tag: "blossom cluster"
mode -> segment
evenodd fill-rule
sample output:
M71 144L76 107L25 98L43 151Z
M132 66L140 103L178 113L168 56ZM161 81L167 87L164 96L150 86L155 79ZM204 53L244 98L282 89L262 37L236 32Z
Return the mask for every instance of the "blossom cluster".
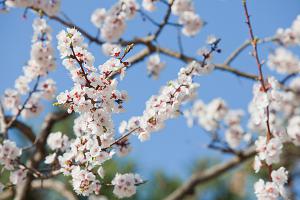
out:
M109 43L104 43L102 46L102 52L105 53L103 54L107 56L111 56L118 57L119 56L121 52L121 48L120 45Z
M173 4L171 8L172 14L177 16L179 17L178 22L183 26L182 29L182 33L187 36L192 37L190 36L195 36L200 30L203 27L204 23L197 13L196 14L195 9L193 4L193 0L174 0ZM148 11L152 11L156 10L155 0L143 0L143 1L142 5L144 9Z
M285 29L281 28L278 29L276 35L275 34L276 39L278 39L281 44L288 45L299 45L300 43L300 16L299 14L293 22L291 26L291 27Z
M28 8L30 7L39 10L41 10L50 16L53 16L59 11L61 2L60 0L46 0L40 1L42 0L37 1L33 0L4 0L5 4L8 8L15 7Z
M28 61L27 65L23 67L23 74L16 79L15 84L15 89L6 89L4 94L3 101L3 105L6 109L11 111L15 115L22 110L21 115L26 118L31 117L37 115L41 112L43 108L40 102L41 97L50 101L54 97L56 90L56 83L51 79L47 79L40 83L40 79L47 76L49 72L53 71L55 68L55 63L54 52L51 43L52 39L51 32L51 28L47 24L46 20L38 18L34 20L33 25L34 33L32 41L31 54L30 60ZM25 94L29 93L28 100L22 108L21 99L21 95L25 95ZM30 84L34 82L35 79L37 81L31 90Z
M165 63L161 62L161 60L159 54L155 54L150 56L149 57L149 58L147 62L147 68L148 74L154 78L155 79L157 79L161 71L165 66Z
M277 170L273 170L271 174L272 181L266 182L265 181L261 179L257 182L256 182L254 186L255 192L256 195L258 200L275 200L279 198L281 196L285 199L287 199L287 193L284 187L284 184L286 184L288 179L288 173L284 167L281 167Z
M155 4L157 4L155 3L159 1L157 0L143 0L142 5L143 8L148 11L155 11L156 9L157 8Z
M281 105L282 103L283 96L278 82L274 77L269 77L265 83L266 91L264 91L264 88L259 84L258 83L254 84L253 89L253 98L249 105L248 110L251 116L249 121L248 126L252 131L263 132L267 127L265 126L267 119L267 107L270 106L271 108L277 106Z
M97 177L104 178L104 171L102 164L107 160L111 159L115 152L111 148L115 141L112 114L123 111L123 102L127 100L127 96L126 92L117 90L118 81L111 78L112 73L118 72L125 67L124 62L118 57L120 52L116 54L97 68L94 65L94 57L87 49L80 32L75 29L69 29L61 31L57 36L59 50L63 60L63 64L70 73L74 84L71 90L60 93L57 97L57 103L67 108L69 113L75 112L79 114L74 123L74 132L77 138L70 140L59 132L50 134L47 143L52 150L60 150L63 154L57 156L58 161L60 165L60 171L65 175L71 175L73 187L76 193L86 196L99 193L101 186L100 182ZM124 197L129 195L128 191L124 189L116 194L120 197ZM53 153L48 159L47 163L52 163L56 157ZM134 195L135 191L131 190L130 195ZM98 175L93 171L97 170Z
M47 156L46 155L45 162L47 164L51 164L55 162L57 158L57 153L60 152L65 152L70 146L70 141L68 137L60 132L53 132L55 133L50 133L47 139L47 145L49 146L50 150L54 151L54 153L50 154Z
M267 141L267 138L264 136L259 136L259 137L255 143L256 147L256 150L258 154L255 158L254 168L257 173L259 171L261 166L262 166L261 161L265 161L265 162L268 166L279 163L280 159L280 154L281 156L283 146L282 143L278 137L275 137Z
M132 19L135 15L137 11L139 8L139 6L135 0L120 0L115 4L108 10L104 8L99 8L94 11L91 16L91 21L96 27L100 29L101 37L105 40L111 42L119 39L124 32L126 28L126 21Z
M293 131L296 127L296 123L293 123L292 119L297 117L299 114L299 110L298 108L300 104L299 100L300 96L296 93L298 92L300 87L300 78L297 77L291 80L288 86L291 90L280 90L279 87L278 82L274 79L276 83L272 90L268 84L267 85L268 88L267 95L261 94L266 97L263 101L264 97L259 100L259 97L256 101L257 106L263 106L264 103L266 103L265 100L268 99L267 102L269 108L269 125L270 131L274 137L279 138L282 143L289 142L293 141L296 145L296 135L297 131ZM267 119L265 107L259 109L261 113L255 113L257 109L254 106L253 100L249 105L250 118L248 122L248 128L254 133L265 133L267 130L266 121L258 121L261 120L265 120ZM253 92L254 90L260 94L264 92L259 90L260 86L257 84L255 84ZM275 91L274 88L278 88Z
M203 65L195 61L193 61L185 67L181 68L178 74L178 78L174 80L169 81L167 85L161 88L159 94L151 97L146 103L146 108L141 116L132 117L128 122L123 121L119 129L120 133L123 134L127 131L134 130L140 140L143 141L148 140L150 136L150 133L160 130L164 127L164 122L168 119L177 117L180 113L180 107L183 103L195 98L196 94L199 84L193 82L192 78L195 76L202 75L212 70L212 65L208 63L203 66Z
M300 144L300 116L298 115L296 115L292 117L289 121L287 129L288 134L291 139L291 140L295 145L299 146Z
M118 198L122 198L129 197L136 193L136 186L144 182L138 174L116 174L115 178L112 181L112 185L114 185L115 186L113 192Z
M285 48L281 47L278 47L274 52L269 55L268 60L268 66L272 69L281 74L285 74L298 73L300 70L300 61L298 57L296 56L290 51Z
M266 136L259 136L257 141L255 142L256 148L258 155L255 159L255 163L254 167L257 172L259 171L262 164L259 162L264 161L269 165L279 162L279 158L283 145L281 144L287 140L287 135L275 121L275 112L271 113L270 114L270 110L275 109L277 106L282 104L283 94L279 89L279 84L274 77L269 77L265 83L266 90L265 92L260 84L255 84L253 87L253 94L254 96L252 102L250 102L249 107L250 118L248 124L249 127L252 131L260 133L270 131L273 133L274 137L268 141ZM269 127L267 127L266 123L268 119Z
M27 174L27 170L26 169L22 169L19 165L19 161L20 157L22 154L22 149L18 148L16 145L16 143L10 140L4 140L2 145L1 143L0 146L0 165L3 165L4 169L10 171L10 173L9 180L11 184L16 185L22 182L25 178ZM1 183L0 184L0 192L2 191L5 186ZM3 169L1 173L5 172L4 171Z
M283 148L283 143L290 140L285 130L280 125L276 119L276 114L284 101L284 93L280 91L279 84L274 77L270 77L263 83L266 85L255 84L253 88L253 99L249 106L249 111L251 116L249 122L249 128L260 133L267 132L267 136L259 136L255 143L257 155L255 157L253 166L256 173L260 171L261 167L265 164L271 166L280 162L280 158ZM269 168L272 180L272 182L265 182L261 179L254 184L255 194L259 200L270 199L278 199L280 195L285 199L287 195L283 185L287 182L287 173L288 173L284 167L281 167L277 170L273 170Z
M8 140L4 140L2 145L1 143L0 146L0 164L4 166L4 168L8 170L12 170L15 168L16 160L17 159L21 156L22 152L22 150L17 147L15 143L15 142Z
M225 136L225 140L229 147L234 148L238 147L243 140L248 141L249 139L249 134L246 133L241 124L242 118L244 114L242 110L230 110L224 100L220 98L215 98L210 103L206 104L201 100L196 100L191 108L184 111L184 115L187 119L187 122L189 127L193 126L194 121L197 120L197 123L206 131L215 134L220 131L222 127L226 127L224 131Z

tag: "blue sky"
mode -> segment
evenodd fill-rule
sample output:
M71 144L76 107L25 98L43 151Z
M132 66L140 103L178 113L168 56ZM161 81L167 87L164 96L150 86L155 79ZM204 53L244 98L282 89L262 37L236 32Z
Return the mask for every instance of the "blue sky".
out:
M209 156L222 156L216 152L210 151L204 147L208 140L208 136L198 127L188 128L183 116L166 122L166 128L157 133L153 134L150 141L141 143L134 137L131 138L133 150L129 157L123 159L133 159L137 161L139 173L146 176L155 169L162 169L167 171L170 175L187 176L195 160ZM185 54L196 56L196 50L203 46L208 35L213 34L221 38L222 53L215 56L215 63L221 63L237 47L248 38L248 34L242 9L241 0L195 0L195 7L201 18L208 23L196 37L192 38L182 37ZM13 9L7 14L0 14L0 58L1 62L0 85L1 95L5 89L14 85L14 81L22 72L22 67L29 58L32 33L31 24L35 14L28 13L28 19L22 19L23 9ZM185 65L181 62L162 55L162 59L166 64L166 68L161 74L159 80L148 79L145 62L137 64L129 70L124 81L120 82L119 87L128 91L130 99L125 105L127 112L114 117L117 128L120 121L129 119L132 115L140 115L145 107L145 103L150 96L157 93L160 87L170 80L176 78L178 70ZM278 27L288 27L300 12L300 0L260 0L258 1L249 1L249 10L251 14L255 35L261 38L273 35ZM225 72L215 71L209 76L197 78L196 82L200 83L199 98L207 102L216 97L222 97L227 101L231 108L246 108L251 98L252 81L246 80ZM81 0L63 0L62 7L63 12L69 16L74 23L95 35L97 31L90 22L90 15L97 7L106 7L116 1L106 0L91 0L87 1ZM135 20L129 21L128 26L123 38L129 39L135 36L144 36L156 28L148 22L143 22L139 14ZM70 88L72 83L57 54L57 70L50 75L57 81L59 92ZM167 27L157 40L160 46L178 50L176 41L177 31L174 27ZM256 66L254 61L249 55L249 48L231 65L243 71L256 73ZM102 64L106 58L102 54L99 46L92 44L90 48L96 58L96 65ZM268 54L275 46L265 45L259 47L261 59L266 59ZM159 22L162 18L161 11L166 9L165 5L159 4L159 10L153 13L153 17ZM50 21L54 36L63 28L60 24ZM37 129L41 119L27 121ZM53 109L50 103L45 111ZM170 20L174 22L178 19L173 16ZM137 47L130 55L142 48ZM273 74L266 69L264 71L268 74ZM299 52L299 48L294 50Z

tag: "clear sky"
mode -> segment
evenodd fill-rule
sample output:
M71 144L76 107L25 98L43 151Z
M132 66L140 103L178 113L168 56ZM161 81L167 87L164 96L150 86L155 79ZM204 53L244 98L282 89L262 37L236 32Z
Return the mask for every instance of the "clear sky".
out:
M183 116L166 122L166 128L157 133L153 134L150 141L140 143L135 137L131 137L133 150L129 157L122 158L126 160L131 159L136 160L139 172L145 176L150 172L156 169L164 169L171 175L187 176L195 160L209 156L222 156L216 152L208 150L204 147L209 137L198 127L189 129ZM215 56L215 62L220 63L237 47L248 38L248 34L242 9L241 0L194 0L198 14L208 23L196 37L192 38L183 37L183 44L185 53L194 56L197 49L203 46L208 35L213 34L221 38L222 53ZM1 95L6 88L14 86L14 81L22 72L22 67L29 58L32 33L32 22L34 15L30 12L27 19L22 19L23 9L14 9L7 14L0 14L0 63L1 67L0 80L0 91ZM148 79L145 62L137 64L129 70L124 81L120 81L120 88L127 90L130 97L129 102L125 104L126 113L115 116L115 123L117 128L121 120L128 120L131 116L142 114L146 101L152 94L156 94L161 86L169 80L176 78L178 70L185 64L162 55L162 59L166 64L166 68L161 74L159 80ZM255 35L261 38L273 35L278 27L288 27L300 12L300 0L258 0L249 2L249 10L251 14ZM197 78L196 82L200 83L199 98L207 102L216 97L221 97L225 99L231 108L246 108L251 98L252 81L246 80L225 72L216 71L209 76ZM115 1L107 0L63 0L62 11L70 17L72 21L92 34L96 35L97 29L90 23L90 15L96 8L105 7ZM135 36L144 36L156 28L148 22L143 22L138 14L135 20L129 22L127 30L123 38L129 39ZM67 71L62 65L57 54L57 70L50 74L58 83L58 91L63 91L70 88L72 83ZM158 40L160 46L178 50L176 41L177 31L174 27L167 27L161 35ZM234 62L232 66L241 70L256 73L256 67L254 61L249 55L249 48ZM102 54L99 46L92 44L90 49L95 55L97 65L102 64L106 59ZM261 58L265 59L274 46L266 45L259 47ZM161 11L167 9L162 3L157 12L153 12L153 17L159 22L162 18ZM55 36L63 27L56 22L50 21ZM37 129L41 119L28 121ZM51 110L52 105L48 104L46 111ZM129 54L131 55L138 51L139 47ZM173 16L170 21L178 20ZM265 69L266 74L272 73ZM294 50L299 52L299 48ZM56 39L53 44L56 45Z

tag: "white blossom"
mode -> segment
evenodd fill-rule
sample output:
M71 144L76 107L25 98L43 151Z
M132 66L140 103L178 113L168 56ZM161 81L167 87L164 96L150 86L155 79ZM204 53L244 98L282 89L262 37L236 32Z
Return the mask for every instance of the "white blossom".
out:
M141 184L143 182L139 175L137 174L116 174L116 175L112 181L112 185L114 185L114 188L113 193L119 198L121 198L130 197L136 193L136 186L137 184Z
M298 57L297 57L290 51L285 48L281 47L279 47L273 52L275 53L271 53L268 58L268 66L272 69L276 71L281 74L287 74L296 73L300 71L300 61Z
M13 170L14 169L14 165L16 160L17 159L21 156L22 152L22 150L16 146L16 143L12 141L8 140L4 140L2 145L1 143L0 146L0 164L4 165L5 168L9 170Z
M27 171L23 169L20 169L16 171L10 173L10 175L9 179L11 183L15 185L20 184L24 181L27 175Z
M67 148L68 146L68 141L69 143L68 139L69 140L67 136L62 134L61 132L56 132L54 133L50 133L47 139L47 143L51 150L61 150L59 149L63 150Z
M279 169L275 170L273 170L271 174L272 180L275 183L279 186L281 186L287 183L288 177L288 173L284 167L280 167Z
M160 58L158 54L154 54L154 55L149 56L148 63L147 61L147 66L148 74L150 74L155 79L157 79L159 75L161 70L165 67L165 63L161 62Z

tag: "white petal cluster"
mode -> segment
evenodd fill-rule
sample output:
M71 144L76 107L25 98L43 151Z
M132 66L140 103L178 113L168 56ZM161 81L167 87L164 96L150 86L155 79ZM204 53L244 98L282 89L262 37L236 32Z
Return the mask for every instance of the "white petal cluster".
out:
M135 15L137 11L139 8L139 6L135 0L120 0L115 4L108 10L107 11L103 8L96 9L93 13L91 17L91 21L96 27L100 29L101 37L105 40L109 42L118 40L124 32L126 28L126 21L132 19Z
M97 9L92 13L91 17L91 21L95 27L100 28L101 28L101 27L103 24L105 20L107 13L106 14L106 9L104 8L99 8Z
M45 19L38 18L34 20L33 25L34 35L33 35L31 51L31 56L26 66L23 67L23 74L16 79L15 84L15 89L6 89L3 99L3 103L5 108L15 114L18 112L21 106L21 102L20 100L21 96L31 92L31 84L33 84L34 80L39 80L43 77L47 76L49 72L53 71L55 69L55 65L54 52L51 43L52 42L51 29L47 24ZM24 107L25 108L21 114L26 118L38 115L43 109L43 108L40 102L41 98L52 100L56 91L56 83L51 79L47 79L42 83L38 82L35 93L32 94L31 97Z
M27 175L27 170L21 169L19 169L10 173L10 177L9 178L11 183L15 185L20 184L24 181Z
M258 157L260 161L265 161L267 165L275 164L279 162L280 160L280 156L282 152L283 145L279 138L274 137L268 141L267 142L267 138L264 136L259 136L255 143L256 147L256 151L258 152Z
M287 199L287 196L286 191L284 187L284 184L286 184L288 179L288 173L284 167L281 167L277 170L273 170L271 174L272 180L272 182L265 182L265 181L261 179L255 183L254 188L256 196L258 200L276 200L281 196L285 199Z
M281 74L285 74L298 73L300 70L300 61L298 57L296 56L290 51L285 48L281 47L279 47L273 52L275 53L271 53L268 58L268 66L272 69Z
M57 97L58 104L66 106L69 113L74 112L79 113L79 116L75 119L73 128L76 136L74 140L68 141L68 138L59 132L51 134L47 142L52 150L61 150L64 154L57 157L61 168L60 170L63 174L72 176L73 187L76 193L87 196L93 193L98 194L100 189L100 183L97 179L97 175L103 178L105 172L102 166L104 162L112 158L115 152L109 147L115 141L114 136L114 127L112 118L112 114L123 111L123 102L127 100L127 92L117 90L118 83L116 79L111 79L110 75L124 68L124 64L117 57L120 53L111 48L114 53L110 53L113 57L107 60L104 64L100 65L98 69L94 67L94 58L83 43L83 39L80 33L74 29L67 29L67 31L63 31L58 34L58 48L63 59L63 64L70 72L74 85L71 90L60 93ZM51 164L53 155L48 159ZM94 172L97 171L98 175Z
M126 173L128 174L116 174L116 175L112 181L112 185L114 185L114 188L113 193L119 198L123 198L130 197L136 193L136 185L143 183L143 181L139 175L137 174L130 174Z
M135 129L139 139L142 141L148 140L150 137L150 133L158 131L162 129L166 120L171 119L177 117L180 113L179 109L180 109L181 104L195 98L196 96L196 92L199 86L199 84L193 82L192 77L205 74L208 70L209 66L208 65L202 66L194 61L185 67L180 69L177 79L169 81L167 85L161 88L159 94L151 97L146 103L146 108L144 111L142 116L137 117L133 117L127 122L122 122L122 128L120 128L122 135L126 130L130 131Z
M187 119L187 123L189 127L193 126L195 119L200 127L201 126L205 131L216 134L215 133L221 130L221 127L227 127L224 131L225 139L230 148L235 148L239 146L242 140L247 140L248 135L246 135L244 130L241 125L241 121L244 114L242 110L230 110L224 100L220 98L216 98L207 104L200 100L195 101L191 109L184 110L184 114Z
M293 22L291 26L291 27L285 29L281 28L278 29L276 34L275 36L280 42L281 43L287 46L288 45L299 45L300 43L300 16L299 14Z
M118 57L120 55L121 51L121 46L116 44L106 43L105 42L102 46L102 52L105 53L103 54L107 56L111 56Z
M219 126L220 121L223 120L228 111L228 109L227 105L223 99L219 98L213 100L208 104L206 105L203 101L199 100L196 101L191 109L192 110L186 110L185 113L184 113L188 120L188 125L191 126L193 125L193 121L196 119L199 125L209 132L213 132L217 130Z
M195 36L200 30L203 27L204 23L197 13L195 13L194 5L192 0L175 0L172 6L172 13L175 15L179 16L179 23L183 25L182 32L185 35L190 37L191 36Z
M95 179L97 178L96 177L93 173L86 170L83 170L78 166L72 170L72 174L73 186L75 192L84 196L88 196L92 193L99 194L99 193L101 186L99 181Z
M152 76L155 79L157 79L161 71L165 66L165 63L161 62L161 60L158 54L154 54L154 55L149 56L149 58L147 62L147 68L148 74Z
M51 150L60 150L64 151L69 145L69 140L68 136L64 135L60 132L56 132L54 133L50 133L47 139L47 143Z
M0 146L0 164L5 166L3 167L8 170L13 170L14 168L15 161L21 156L22 152L22 150L17 147L15 143L15 142L8 140L4 140L2 145L1 143Z
M146 10L151 12L156 10L156 8L157 8L155 4L158 0L143 0L142 5L142 7Z
M255 131L260 130L265 130L266 128L265 124L266 126L267 115L266 110L267 106L272 106L276 104L281 104L283 98L282 93L280 90L278 81L273 77L269 77L266 82L266 87L267 91L264 91L261 85L257 83L253 85L253 98L249 105L248 110L251 116L248 125L251 130Z
M32 7L35 9L41 10L50 16L54 16L59 11L61 2L60 0L6 0L5 3L5 4L8 8L15 7L19 7L23 8Z
M298 146L300 145L300 117L298 114L297 116L293 116L289 121L287 129L287 132L293 143Z
M182 25L182 33L188 37L195 36L200 30L203 27L204 23L203 21L195 11L193 0L174 0L171 10L172 14L178 16L178 23ZM142 5L144 9L148 11L152 11L156 10L156 5L157 0L143 0Z

